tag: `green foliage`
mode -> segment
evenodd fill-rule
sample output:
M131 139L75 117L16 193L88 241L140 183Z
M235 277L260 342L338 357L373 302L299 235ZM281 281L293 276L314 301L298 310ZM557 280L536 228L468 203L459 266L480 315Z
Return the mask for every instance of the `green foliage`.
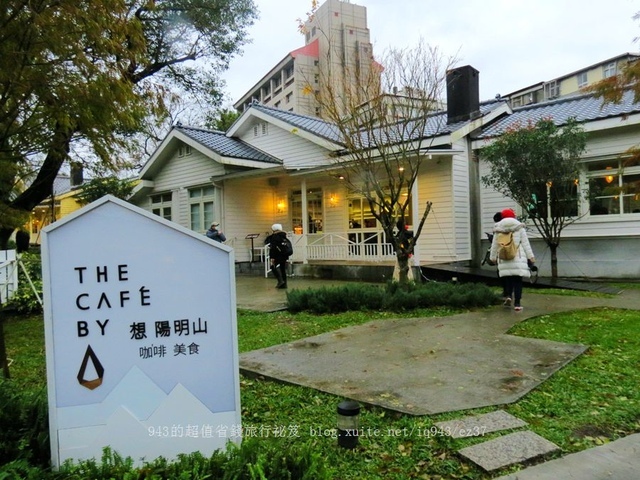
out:
M533 218L546 219L548 201L551 205L551 217L568 217L574 214L577 203L576 186L575 182L580 176L580 157L586 147L586 134L575 120L571 119L561 128L555 125L552 119L541 119L536 123L518 127L506 132L481 151L482 158L488 162L491 168L490 173L482 178L483 183L517 202Z
M203 107L220 105L223 83L219 76L247 40L247 30L257 16L254 0L168 0L160 2L141 0L43 0L32 2L5 0L0 11L0 84L3 90L0 111L0 241L4 241L19 222L19 212L27 212L50 195L55 177L64 163L82 157L101 164L112 172L128 167L150 136L149 132L166 120L172 100L178 97L198 99ZM25 189L15 189L26 178L32 180Z
M234 110L224 108L212 114L208 115L204 125L218 131L226 132L232 125L240 115L240 113Z
M126 200L131 194L135 185L133 180L129 179L120 179L114 176L109 177L95 178L88 182L83 184L76 196L76 198L80 204L88 204L108 194L109 194L121 199Z
M513 200L523 208L527 217L531 219L542 238L550 248L552 277L557 277L557 250L563 229L581 217L578 208L579 200L588 192L577 183L581 172L580 157L586 148L586 134L580 125L574 119L570 119L561 128L554 123L553 119L543 118L532 124L518 127L506 132L492 143L482 149L481 156L490 165L490 173L482 177L483 183Z
M537 390L535 395L529 395L512 407L511 413L529 422L548 439L558 444L566 451L574 451L593 446L630 433L640 431L640 392L637 387L639 379L638 368L640 364L640 337L633 332L637 327L638 311L620 310L602 307L593 309L539 316L517 325L508 333L528 337L589 345L588 351L572 363L554 374L553 381L543 383Z
M25 252L21 254L20 258L29 276L28 279L21 267L18 271L18 288L14 295L7 303L7 307L21 314L29 314L42 312L42 307L33 288L34 286L42 300L42 284L41 259L39 254ZM33 287L29 281L30 277Z
M14 460L0 467L0 480L31 478L41 480L53 479L78 480L90 479L95 480L136 480L140 479L185 480L213 479L226 480L318 480L330 479L328 470L319 452L309 442L290 442L285 438L251 439L243 440L240 446L230 443L225 451L216 451L208 458L200 453L182 454L172 462L162 457L146 462L140 467L136 467L131 457L124 457L107 447L99 461L93 459L75 463L68 461L61 467L60 472L49 472L45 469L34 467L25 460Z
M342 312L353 310L368 311L383 310L399 312L417 309L444 306L463 308L485 307L496 303L498 299L494 291L484 284L460 284L433 282L422 284L390 282L385 288L376 285L355 283L337 287L302 290L293 290L287 293L288 309L292 312L309 311L320 314Z
M0 378L0 458L10 460L21 460L42 467L47 467L50 457L50 452L48 430L48 416L46 392L43 387L36 391L18 389L13 381ZM21 464L16 464L11 468L19 468ZM0 480L3 472L0 468Z

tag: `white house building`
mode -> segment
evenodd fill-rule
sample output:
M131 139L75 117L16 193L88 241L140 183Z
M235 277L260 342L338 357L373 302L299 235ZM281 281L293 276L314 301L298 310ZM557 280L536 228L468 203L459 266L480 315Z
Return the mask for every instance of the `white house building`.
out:
M293 259L302 274L315 266L325 268L329 265L394 265L394 254L363 198L350 192L341 182L334 168L344 149L335 126L321 119L252 103L226 133L176 125L141 170L140 182L131 202L203 234L213 220L219 220L239 263L252 260L250 234L259 234L254 246L260 246L273 223L281 223L294 239L295 251ZM431 115L423 135L429 139L429 149L423 152L423 165L412 195L412 211L409 223L418 222L426 201L434 203L413 257L416 266L453 262L479 262L484 252L483 232L492 230L494 212L516 204L481 185L480 179L487 167L482 160L482 146L511 126L549 116L559 125L574 116L588 132L588 147L584 159L584 182L617 182L624 194L598 199L596 206L607 207L607 214L597 213L593 205L580 204L581 219L565 231L560 249L560 275L580 277L639 277L640 263L634 256L640 245L639 183L640 163L620 169L620 162L629 148L640 142L640 106L628 95L620 105L606 105L591 96L576 96L513 109L504 101L478 102L478 72L468 66L452 71L463 76L462 90L448 87L447 110ZM543 243L533 240L542 276L549 273Z

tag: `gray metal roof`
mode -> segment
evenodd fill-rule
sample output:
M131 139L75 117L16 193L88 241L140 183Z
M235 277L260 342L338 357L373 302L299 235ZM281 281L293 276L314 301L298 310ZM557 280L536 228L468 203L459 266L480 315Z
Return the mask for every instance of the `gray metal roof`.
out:
M186 126L174 126L173 128L183 133L197 142L222 156L226 157L257 161L277 165L281 165L282 161L263 152L253 147L239 139L226 136L224 132Z
M71 181L70 176L66 175L57 175L54 181L53 188L53 195L61 195L70 191L71 189Z
M574 118L579 122L586 122L627 115L640 112L640 103L634 102L634 95L632 91L628 91L623 94L621 102L617 104L609 103L604 103L602 99L597 98L592 95L577 95L541 103L515 108L512 114L501 118L484 129L477 138L481 139L494 137L502 135L507 129L534 124L541 119L547 118L552 120L558 126L565 125L570 118Z
M287 123L296 128L306 131L329 141L341 144L339 131L335 124L326 121L316 117L303 115L263 105L258 103L253 103L250 107L262 112L272 117Z
M286 111L256 103L250 107L287 123L293 127L298 128L335 143L339 145L343 145L339 130L333 123L317 118ZM447 111L440 111L429 115L424 127L422 138L428 138L448 134L462 127L467 121L463 121L447 125ZM420 134L410 124L403 120L407 125L397 131L402 133L402 138L399 134L396 138L388 138L394 133L393 128L383 127L377 132L366 130L361 131L363 138L374 135L380 138L387 138L391 144L403 141L415 140ZM482 116L504 103L493 100L481 104L479 108ZM378 141L372 141L371 146L381 143ZM362 145L366 144L363 139Z

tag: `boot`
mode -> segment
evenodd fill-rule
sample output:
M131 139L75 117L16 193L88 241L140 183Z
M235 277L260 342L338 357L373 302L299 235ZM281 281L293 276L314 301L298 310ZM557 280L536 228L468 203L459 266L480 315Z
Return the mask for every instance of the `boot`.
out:
M277 280L277 283L276 288L283 288L283 285L287 285L283 278L280 269L278 265L274 265L273 264L272 271Z

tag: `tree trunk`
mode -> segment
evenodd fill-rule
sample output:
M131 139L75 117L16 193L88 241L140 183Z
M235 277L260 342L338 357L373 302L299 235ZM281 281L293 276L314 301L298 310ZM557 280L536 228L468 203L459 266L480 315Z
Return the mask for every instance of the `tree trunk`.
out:
M74 134L74 130L70 127L64 127L57 124L57 129L53 136L51 145L43 163L38 172L37 176L26 189L13 200L8 202L8 206L16 210L27 212L31 212L36 206L47 198L52 195L53 187L56 178L65 160L67 159L70 148L70 144ZM6 249L10 237L15 228L0 227L0 249Z
M0 227L0 250L7 250L8 248L8 242L12 233L13 233L14 229L10 228Z
M558 245L556 244L551 244L549 245L551 256L551 277L555 279L556 278L558 277L557 254L557 251Z
M410 257L405 254L397 253L396 258L396 264L394 272L394 280L396 280L401 284L406 284L414 280L410 267L409 262Z

